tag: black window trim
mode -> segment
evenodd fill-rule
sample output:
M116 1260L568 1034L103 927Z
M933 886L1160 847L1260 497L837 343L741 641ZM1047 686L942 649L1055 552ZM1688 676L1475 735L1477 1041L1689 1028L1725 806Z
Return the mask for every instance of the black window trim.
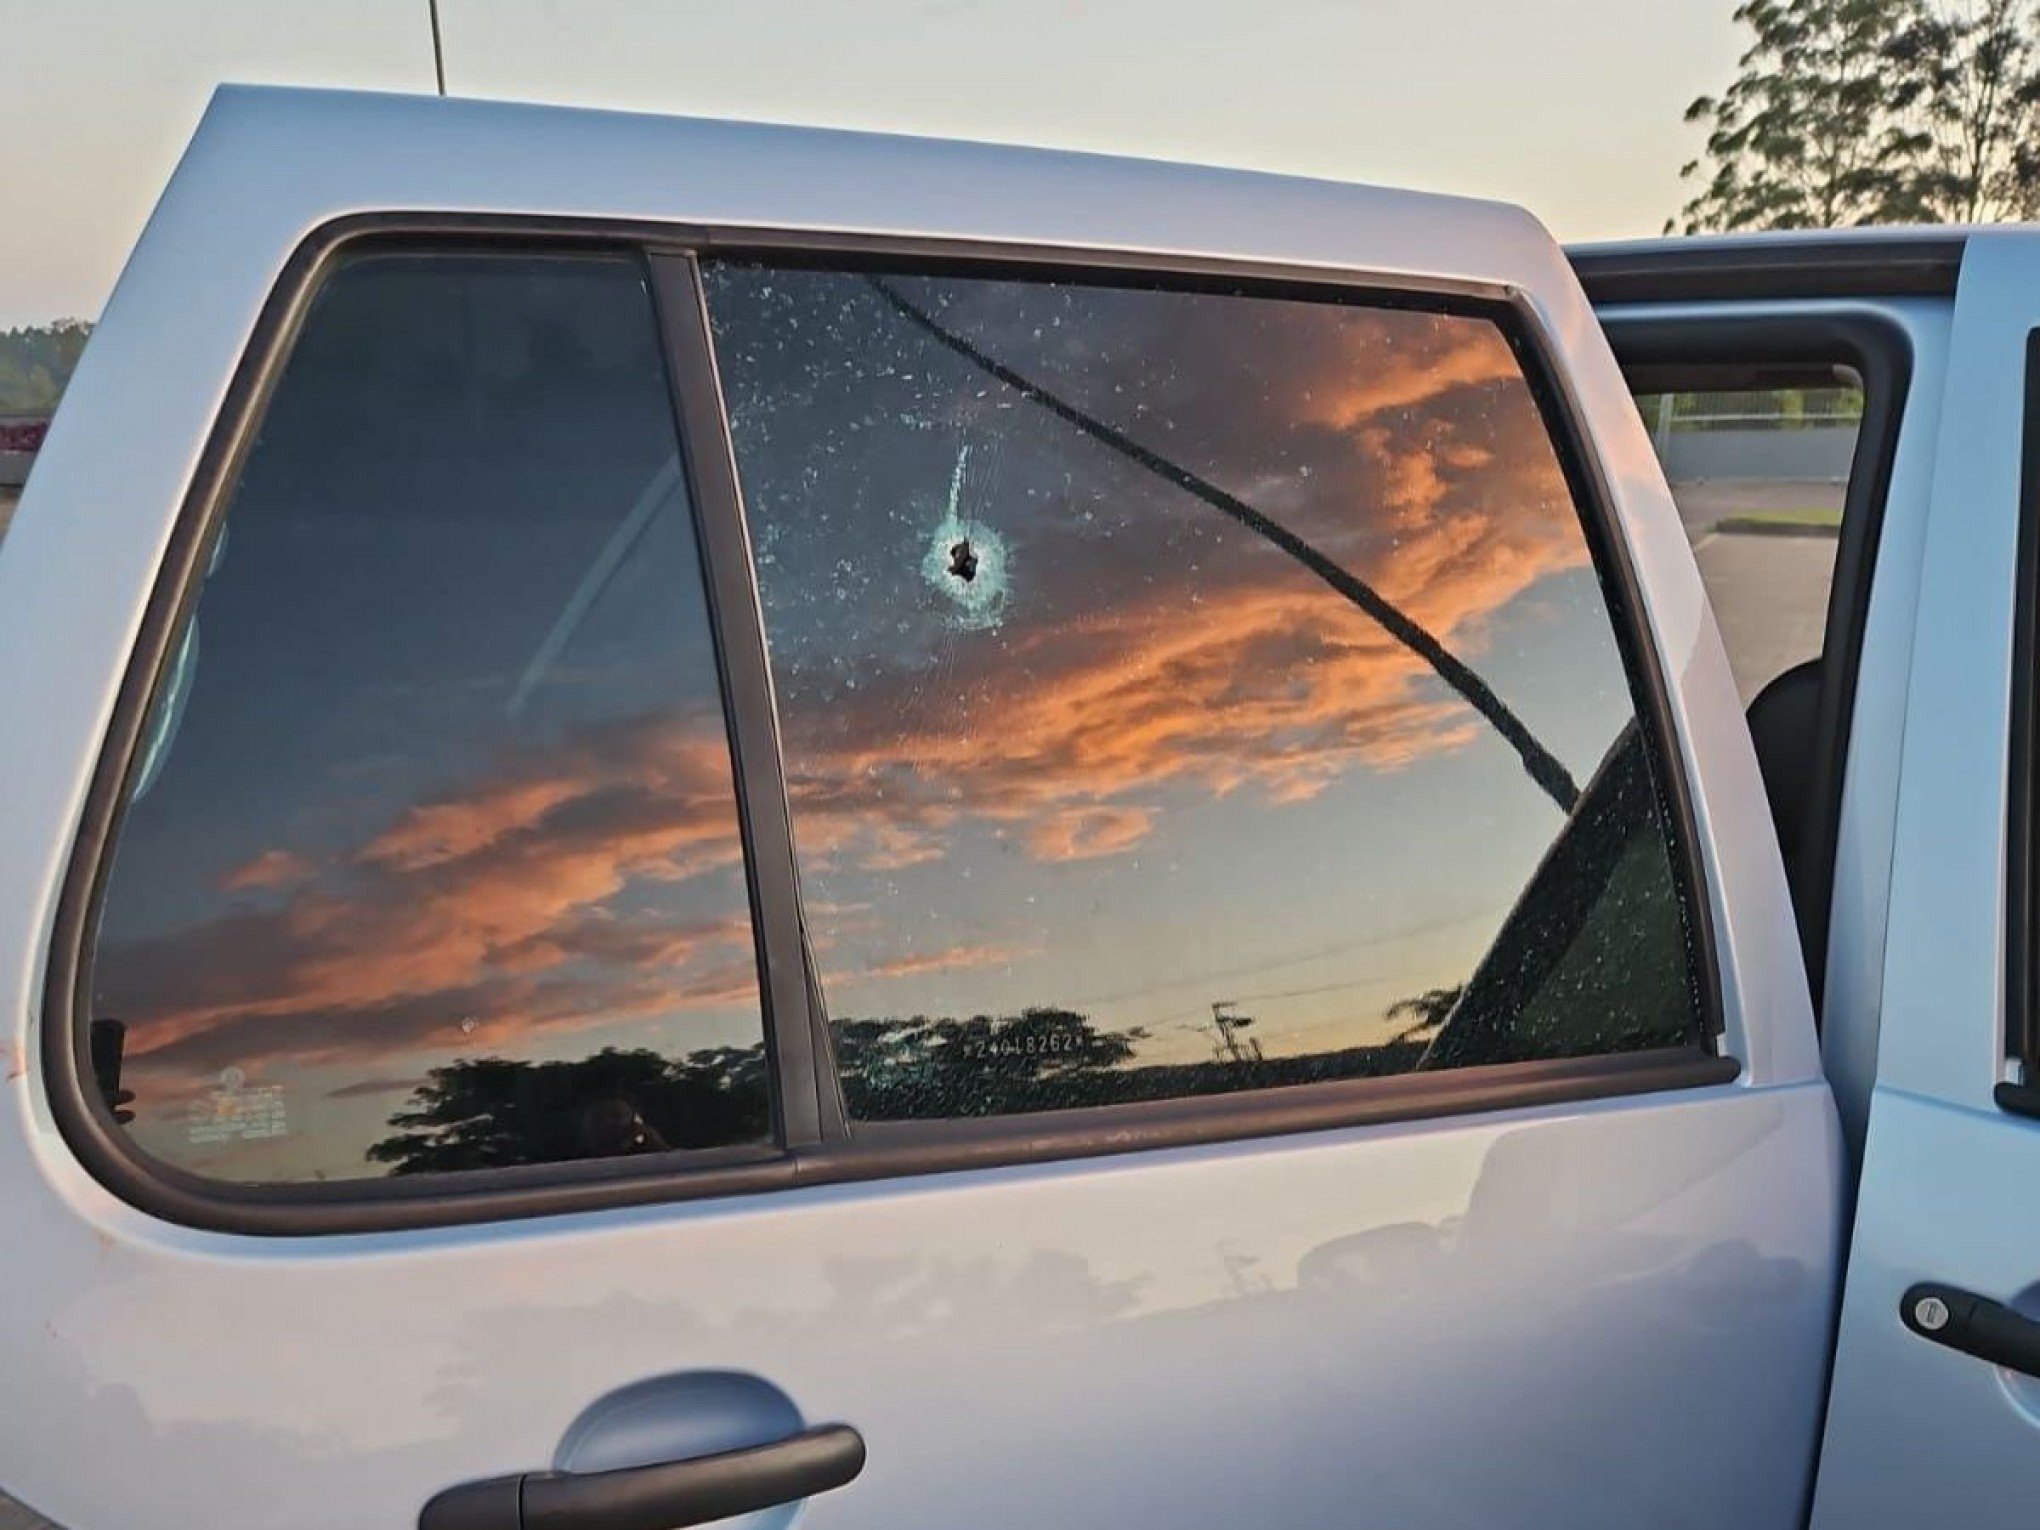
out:
M691 256L645 252L647 272L661 332L676 426L708 588L709 612L721 676L757 950L777 1140L791 1153L823 1140L815 1038L818 1023L801 944L768 938L770 931L799 927L800 911L778 728L748 530L738 497L735 462L723 413L698 266Z
M2006 841L2004 1016L2006 1056L2021 1066L2019 1081L2001 1080L1994 1087L1994 1103L2008 1113L2040 1119L2040 932L2034 925L2040 917L2040 813L2033 794L2040 789L2040 327L2026 336L2011 678Z
M1815 823L1792 893L1815 1017L1822 1014L1835 865L1856 693L1885 507L1911 389L1914 357L1911 335L1898 318L1873 306L1837 306L1829 300L1807 299L1805 307L1762 313L1693 310L1672 314L1604 309L1599 316L1620 365L1665 387L1683 367L1700 374L1713 367L1846 365L1860 377L1865 403L1850 463L1831 590L1824 624L1814 783Z
M1632 560L1614 524L1612 487L1534 304L1523 292L1486 283L1300 269L1269 262L952 240L503 215L391 213L347 215L315 230L286 264L260 315L185 495L118 696L60 892L42 1008L42 1058L55 1118L68 1145L108 1188L145 1212L188 1227L253 1235L313 1235L463 1224L1017 1163L1038 1162L1721 1085L1738 1078L1741 1064L1718 1053L1724 1003L1711 893L1681 742ZM757 586L696 262L747 255L771 260L1123 283L1128 280L1481 315L1497 323L1517 353L1562 465L1600 581L1671 829L1673 870L1681 885L1704 1035L1696 1046L942 1123L902 1133L847 1125L803 928L789 819ZM146 710L195 596L200 559L312 296L338 256L367 245L524 247L634 254L647 263L708 577L736 767L780 1145L313 1185L232 1185L205 1179L146 1156L115 1123L92 1081L84 988L111 843Z

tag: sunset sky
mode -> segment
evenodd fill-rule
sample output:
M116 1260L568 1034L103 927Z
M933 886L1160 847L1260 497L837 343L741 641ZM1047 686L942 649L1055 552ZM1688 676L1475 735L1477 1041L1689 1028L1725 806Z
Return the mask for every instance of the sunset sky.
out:
M909 323L895 299L1228 494L1359 578L1460 656L1582 787L1634 716L1599 586L1559 463L1506 335L1487 317L1228 294L781 269L713 262L707 292L757 560L810 933L832 1020L1001 1019L1050 1008L1134 1040L1133 1066L1208 1059L1213 1004L1249 1017L1269 1059L1350 1053L1410 1028L1396 1002L1468 982L1569 816L1506 742L1411 649L1272 540L1058 418ZM122 1021L140 1139L185 1167L262 1177L356 1174L429 1069L458 1059L566 1060L619 1044L677 1057L761 1039L756 972L713 653L642 268L628 258L393 255L352 260L318 297L230 510L117 847L94 974L95 1015ZM215 1141L205 1102L274 1090L285 1138ZM1668 876L1659 833L1646 821L1619 830L1636 845ZM1552 950L1569 942L1555 889L1538 908ZM957 538L982 550L972 582L947 572Z
M1507 747L1405 647L1258 536L1023 404L892 316L859 276L733 268L710 273L710 303L754 537L794 802L813 895L850 912L810 921L829 941L821 961L834 1015L1005 1014L1052 1002L1149 1035L1144 1060L1207 1056L1212 1001L1234 999L1275 1055L1386 1040L1392 1002L1465 979L1563 819ZM1011 366L1224 487L1368 578L1430 630L1450 634L1583 782L1632 712L1572 504L1514 356L1496 328L1470 317L960 279L896 284ZM999 549L1005 598L988 608L956 606L917 555L924 540L949 541L951 494L977 542Z
M440 0L451 92L976 137L1240 165L1501 198L1526 204L1565 239L1653 234L1682 201L1677 172L1696 145L1680 118L1686 102L1728 80L1739 47L1730 0L1571 0L1562 6L1502 0L1278 0L1250 7L1210 0L767 0L714 5L645 0ZM227 79L424 91L434 88L426 0L65 0L0 0L0 327L96 313L215 83Z

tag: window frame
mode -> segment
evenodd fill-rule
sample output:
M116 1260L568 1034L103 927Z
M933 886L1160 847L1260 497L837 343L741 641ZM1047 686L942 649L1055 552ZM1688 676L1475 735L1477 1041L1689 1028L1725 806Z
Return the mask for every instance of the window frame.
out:
M60 894L42 1006L43 1067L59 1131L84 1164L123 1200L173 1223L230 1233L302 1235L440 1226L1127 1152L1721 1085L1739 1077L1741 1063L1722 1054L1723 987L1708 871L1670 694L1602 461L1534 303L1517 288L1418 275L1300 269L1273 262L936 238L509 215L396 213L351 214L315 229L284 266L262 308L182 500L106 731ZM1668 817L1670 861L1687 916L1700 1029L1695 1046L1516 1063L1009 1116L906 1123L848 1123L805 931L761 606L698 263L708 258L1211 290L1468 314L1495 322L1518 359L1557 456L1607 603L1610 624ZM89 1052L89 964L114 836L146 716L197 595L202 559L313 296L337 259L367 247L627 253L644 263L707 582L746 855L773 1102L776 1145L318 1184L236 1185L195 1176L142 1153L97 1095Z
M669 1182L683 1179L692 1194L732 1194L792 1183L793 1145L816 1136L807 989L766 960L766 921L790 903L792 866L772 858L769 803L779 799L776 747L739 748L739 735L769 743L770 698L763 685L763 653L731 652L725 633L748 630L722 613L748 569L731 569L728 537L709 535L698 476L714 465L677 411L672 421L691 504L716 655L757 960L773 1130L772 1143L417 1176L329 1182L238 1184L197 1175L146 1153L116 1121L94 1083L90 1052L90 983L100 912L147 717L200 596L207 555L316 294L342 261L363 253L531 253L625 257L640 266L671 402L683 396L673 371L674 324L643 240L585 226L554 230L544 237L480 238L458 226L371 217L332 224L305 241L282 270L254 326L180 507L103 740L58 908L43 1006L43 1065L58 1127L76 1155L121 1198L170 1222L233 1233L318 1234L494 1220L669 1198ZM753 805L767 803L765 838L754 828Z
M1840 843L1841 813L1857 688L1886 504L1910 395L1914 358L1911 336L1898 320L1873 308L1810 307L1767 314L1701 308L1680 313L1601 311L1599 317L1626 376L1646 372L1658 384L1677 377L1683 367L1699 374L1724 366L1848 366L1860 377L1864 407L1851 453L1831 586L1822 628L1822 673L1817 715L1813 791L1815 815L1810 842L1791 891L1816 1024L1822 1020L1835 867Z
M2040 1119L2040 803L2034 799L2040 788L2040 327L2028 331L2025 342L2011 669L2005 875L2004 1049L2006 1061L2019 1065L2019 1081L2001 1078L1993 1088L1993 1101L2003 1112Z

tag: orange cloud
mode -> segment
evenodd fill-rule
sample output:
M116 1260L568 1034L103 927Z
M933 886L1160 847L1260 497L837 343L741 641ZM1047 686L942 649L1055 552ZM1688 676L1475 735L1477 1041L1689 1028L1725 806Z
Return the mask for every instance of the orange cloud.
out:
M286 850L272 849L263 852L231 870L221 883L222 888L229 892L280 888L303 881L315 873L317 867L305 857Z
M850 982L896 978L957 969L1008 965L1033 953L1022 949L999 946L959 946L936 952L903 956L883 962L859 972L842 976L839 981Z
M468 1047L688 1008L756 1004L756 976L726 747L719 717L690 724L658 719L593 731L550 753L514 759L476 786L417 805L323 873L298 882L279 908L229 913L192 931L106 947L100 965L111 1000L129 1024L131 1068L203 1068L221 1057L325 1059L398 1053L434 1033ZM255 858L237 879L311 867L305 857L280 849ZM619 908L625 893L644 907Z
M1157 793L1174 784L1220 795L1253 788L1275 803L1302 803L1355 770L1391 770L1482 737L1487 726L1408 649L1294 563L1264 556L1212 574L1196 602L1176 583L1104 604L1073 621L1014 625L982 667L954 658L937 693L915 671L866 677L855 706L809 700L797 677L780 681L791 790L804 853L822 868L882 871L940 858L962 821L1016 825L1036 859L1069 860L1117 855L1143 842L1163 820ZM1585 564L1585 547L1555 462L1547 457L1499 483L1463 449L1444 449L1398 479L1406 510L1393 543L1355 558L1378 589L1461 653L1477 653L1493 615L1540 580ZM1383 455L1386 444L1362 440L1361 450Z
M1299 390L1299 416L1344 431L1390 411L1414 409L1456 389L1521 380L1521 366L1501 332L1485 323L1456 320L1413 324L1368 316L1338 329L1341 342L1333 365L1323 368L1314 383Z
M1186 797L1252 792L1279 808L1308 802L1355 773L1390 771L1484 737L1487 725L1411 651L1278 549L1145 475L1115 470L1096 492L1129 496L1128 535L1088 540L1063 516L1064 556L1034 568L1000 629L942 637L933 655L888 640L858 658L855 692L828 689L845 664L832 635L811 673L794 644L774 648L789 786L817 949L855 948L868 981L1021 961L1030 950L989 942L932 953L863 949L903 929L866 886L844 882L939 861L980 824L1040 862L1084 862L1124 854L1167 834L1171 810ZM231 911L199 928L102 952L112 1009L130 1022L131 1073L157 1072L159 1088L233 1058L337 1060L526 1044L532 1035L757 1002L755 966L722 722L721 718L617 724L499 762L488 772L407 807L356 846L318 860L279 846L235 869L226 885L284 892L280 907ZM1487 325L1407 315L1369 317L1338 345L1297 352L1280 382L1220 387L1192 367L1153 368L1156 380L1189 379L1204 413L1172 419L1183 460L1215 482L1246 484L1289 528L1363 578L1463 657L1477 658L1499 613L1531 587L1588 561L1575 512L1547 436L1507 346Z
M1132 806L1102 806L1059 813L1035 824L1029 835L1029 847L1038 860L1051 861L1072 861L1112 855L1137 845L1151 831L1155 817L1152 809Z
M498 783L481 795L449 799L413 807L395 824L360 850L361 861L386 864L402 871L419 870L474 854L500 842L505 835L539 820L546 812L576 796L576 782L565 777Z

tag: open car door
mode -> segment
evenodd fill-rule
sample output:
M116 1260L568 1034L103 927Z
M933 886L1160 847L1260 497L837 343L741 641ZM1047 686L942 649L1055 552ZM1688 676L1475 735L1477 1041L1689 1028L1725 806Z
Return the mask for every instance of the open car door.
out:
M804 1512L820 1526L1797 1525L1805 1505L1829 1353L1842 1173L1783 876L1736 694L1684 538L1625 385L1561 252L1518 211L1403 193L1014 149L427 99L230 89L211 108L106 310L0 555L0 716L17 720L0 816L0 1020L16 1061L0 1094L0 1196L11 1235L0 1344L16 1405L0 1412L1 1522L163 1530L588 1530Z
M2031 1525L2040 1495L2040 1233L2029 1210L2040 1155L2040 1014L2036 996L2035 709L2035 612L2040 589L2040 253L2030 235L1975 231L1966 243L1954 307L1931 493L1919 566L1892 571L1918 584L1875 1076L1814 1520L1818 1528L1949 1523L1980 1527Z

